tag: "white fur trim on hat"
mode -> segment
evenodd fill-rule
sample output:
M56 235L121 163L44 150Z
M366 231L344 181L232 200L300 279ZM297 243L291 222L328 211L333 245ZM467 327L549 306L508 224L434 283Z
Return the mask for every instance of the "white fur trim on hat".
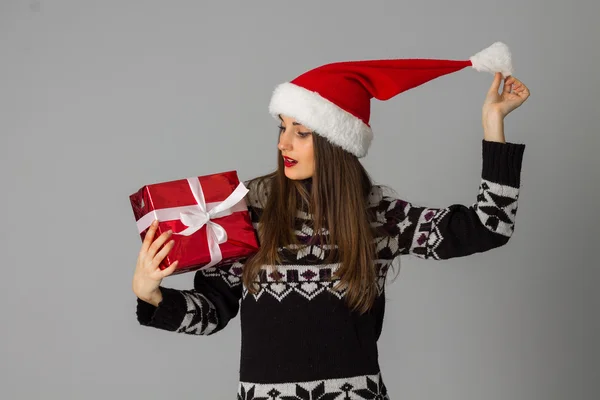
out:
M510 51L506 44L501 42L497 42L482 50L468 59L472 62L472 67L478 71L485 71L493 73L497 72L501 72L504 77L511 76L513 73L512 59Z
M340 147L360 158L365 156L371 143L373 136L372 129L360 119L349 113L317 93L306 89L290 82L285 82L277 86L274 91L269 106L269 112L274 118L279 119L279 114L294 118L299 122Z

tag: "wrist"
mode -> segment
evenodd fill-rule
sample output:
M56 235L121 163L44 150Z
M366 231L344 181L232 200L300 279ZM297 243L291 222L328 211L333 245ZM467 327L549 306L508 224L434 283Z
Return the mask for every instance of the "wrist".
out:
M484 131L484 139L488 141L505 142L504 133L504 119L502 115L495 112L484 114L482 120L482 124Z
M160 289L157 289L151 293L147 298L142 300L155 306L156 308L159 305L163 298Z
M493 125L501 123L503 123L504 117L504 116L499 110L493 109L489 109L487 110L483 110L482 115L482 122L484 126L489 125Z

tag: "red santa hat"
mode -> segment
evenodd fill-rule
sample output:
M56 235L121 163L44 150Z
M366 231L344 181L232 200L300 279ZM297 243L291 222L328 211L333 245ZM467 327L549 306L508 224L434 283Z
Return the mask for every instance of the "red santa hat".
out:
M282 83L275 88L269 104L269 113L278 120L280 114L295 118L299 122L328 140L360 158L366 155L374 136L369 123L371 98L387 100L402 92L423 84L438 77L457 71L469 66L478 71L501 72L504 77L512 75L513 71L510 51L504 43L497 42L466 60L400 59L349 61L326 64L306 72L289 82Z

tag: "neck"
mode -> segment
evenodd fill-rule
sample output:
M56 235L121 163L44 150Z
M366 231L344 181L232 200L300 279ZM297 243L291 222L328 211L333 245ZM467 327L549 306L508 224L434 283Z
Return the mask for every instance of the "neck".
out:
M308 190L309 194L312 188L312 177L310 177L305 179L304 179L299 182Z

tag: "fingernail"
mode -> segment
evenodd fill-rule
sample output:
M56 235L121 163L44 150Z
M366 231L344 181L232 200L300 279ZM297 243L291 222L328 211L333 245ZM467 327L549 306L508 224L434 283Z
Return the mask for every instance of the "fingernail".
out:
M168 230L170 231L167 231L168 235L171 235L172 234L172 230Z
M154 225L152 226L157 226L158 224L158 220L154 220L152 224Z

